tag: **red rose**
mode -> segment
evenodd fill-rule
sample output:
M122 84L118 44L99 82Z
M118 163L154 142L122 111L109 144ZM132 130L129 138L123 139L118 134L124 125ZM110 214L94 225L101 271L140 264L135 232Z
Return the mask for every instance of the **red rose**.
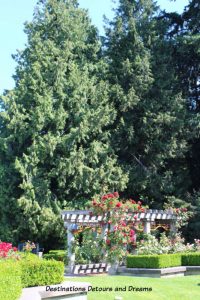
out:
M106 244L109 245L110 245L110 240L106 240Z
M122 206L122 203L118 202L116 205L117 208L118 206L118 208Z
M110 194L107 195L108 198L114 198L114 195L110 193Z
M182 210L181 208L182 212L186 212L187 210L187 208L182 208Z
M119 196L118 192L115 192L113 193L114 197L118 198Z

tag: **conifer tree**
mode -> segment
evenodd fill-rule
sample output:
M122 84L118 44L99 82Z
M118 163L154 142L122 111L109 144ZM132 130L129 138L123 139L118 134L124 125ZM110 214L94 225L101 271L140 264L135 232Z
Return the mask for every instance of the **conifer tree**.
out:
M107 26L106 53L109 65L109 72L108 77L112 86L111 99L117 111L117 118L113 130L115 138L113 142L121 163L130 174L127 192L128 196L135 193L144 197L148 202L153 201L155 207L162 207L163 202L169 201L172 196L179 198L184 195L188 188L186 165L182 164L187 148L187 128L186 124L187 114L185 103L181 96L180 91L177 87L176 77L171 54L173 50L173 44L165 38L165 24L157 21L158 12L154 1L130 0L120 0L115 19Z
M57 246L63 237L62 223L60 219L60 209L68 206L75 207L80 207L84 201L89 200L94 194L102 192L107 189L114 190L123 190L126 184L127 176L123 174L110 145L110 135L107 129L113 122L115 118L115 111L109 103L108 90L108 83L103 79L105 71L105 64L100 57L100 45L96 30L91 24L86 12L79 8L76 0L42 0L38 2L32 22L26 24L25 31L28 37L28 43L24 51L18 53L15 58L18 63L15 76L16 86L12 91L8 91L2 98L2 103L0 145L0 159L1 163L0 178L0 204L2 217L1 236L17 240L24 239L40 240L48 247Z
M189 222L187 230L185 230L185 234L188 240L193 241L193 239L199 237L200 227L199 219L200 215L199 195L200 185L199 179L200 173L200 158L199 154L200 144L199 134L200 110L200 31L200 2L197 0L190 0L188 5L184 9L183 13L163 13L162 17L168 25L166 32L166 38L173 40L174 46L172 57L173 65L176 65L176 75L179 88L184 96L189 114L189 121L188 125L189 133L189 150L187 154L187 168L189 172L189 178L190 184L188 190L188 195L186 195L186 200L191 207L194 213L194 217Z

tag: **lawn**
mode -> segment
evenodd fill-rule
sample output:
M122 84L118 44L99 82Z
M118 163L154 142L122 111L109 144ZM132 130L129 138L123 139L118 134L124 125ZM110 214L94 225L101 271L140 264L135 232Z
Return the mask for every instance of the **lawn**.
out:
M193 276L170 278L143 278L139 277L119 276L86 276L88 277L69 278L66 280L71 281L88 282L95 288L105 287L112 288L113 291L109 292L105 292L93 291L89 292L88 296L88 300L114 300L116 296L121 296L123 300L138 300L136 299L148 300L196 300L200 299L200 276ZM152 288L152 291L128 291L129 287L142 288ZM126 288L126 291L115 291L116 287Z

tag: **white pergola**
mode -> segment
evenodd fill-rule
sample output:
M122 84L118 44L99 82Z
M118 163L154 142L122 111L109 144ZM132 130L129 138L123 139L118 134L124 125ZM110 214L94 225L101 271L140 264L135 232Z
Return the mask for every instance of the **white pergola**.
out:
M106 221L106 216L96 216L91 214L91 211L85 210L76 210L74 211L62 211L61 215L64 222L64 226L67 230L68 252L69 265L70 271L74 268L75 264L75 254L71 250L71 246L74 241L74 236L73 231L79 227L77 226L86 226L97 227L101 225L102 229L103 235L105 235L107 229L108 229L106 224L103 222ZM126 221L135 221L134 217L137 216L137 221L141 221L144 225L144 229L143 232L147 234L151 232L151 226L156 222L164 222L168 223L171 232L176 232L175 223L177 220L177 215L171 209L167 210L159 210L149 209L144 212L133 212L127 214Z

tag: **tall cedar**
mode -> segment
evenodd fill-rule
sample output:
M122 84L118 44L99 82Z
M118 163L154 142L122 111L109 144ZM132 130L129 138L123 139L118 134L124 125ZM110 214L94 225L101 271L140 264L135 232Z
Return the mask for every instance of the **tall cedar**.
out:
M199 237L200 228L200 224L199 220L200 216L200 197L199 199L200 183L199 179L200 173L200 157L199 153L200 147L200 133L199 129L200 119L200 43L200 2L197 0L190 0L189 3L181 14L175 13L163 13L162 17L168 24L167 32L166 36L174 41L173 63L176 67L176 75L179 87L182 91L185 98L189 114L189 120L188 129L190 130L189 139L190 148L187 155L187 168L189 171L190 180L191 184L188 190L187 200L192 207L195 214L189 223L188 229L186 233L189 240Z
M107 26L106 52L109 68L108 78L112 86L111 99L117 111L117 118L113 128L113 143L122 164L129 173L129 181L126 193L130 195L135 194L143 196L148 202L153 201L155 207L159 207L165 202L181 198L187 190L188 185L187 181L188 177L185 161L185 153L187 146L186 105L177 88L176 76L172 59L173 43L165 38L166 30L165 22L159 21L157 8L153 0L145 1L141 0L120 0L115 19Z
M105 66L103 61L99 58L100 46L96 30L90 23L87 13L83 10L78 8L77 2L73 0L44 0L39 2L35 12L33 22L26 24L25 31L28 37L28 43L24 51L17 54L15 58L18 64L15 77L16 87L2 97L1 129L0 150L1 167L0 172L0 200L1 222L0 235L2 239L27 239L38 240L45 243L46 247L57 247L64 235L60 218L60 209L66 206L81 207L83 202L90 199L96 193L100 193L107 189L112 190L123 190L127 181L127 177L118 166L109 142L110 138L108 128L113 122L115 118L115 111L108 101L108 84L103 80Z

